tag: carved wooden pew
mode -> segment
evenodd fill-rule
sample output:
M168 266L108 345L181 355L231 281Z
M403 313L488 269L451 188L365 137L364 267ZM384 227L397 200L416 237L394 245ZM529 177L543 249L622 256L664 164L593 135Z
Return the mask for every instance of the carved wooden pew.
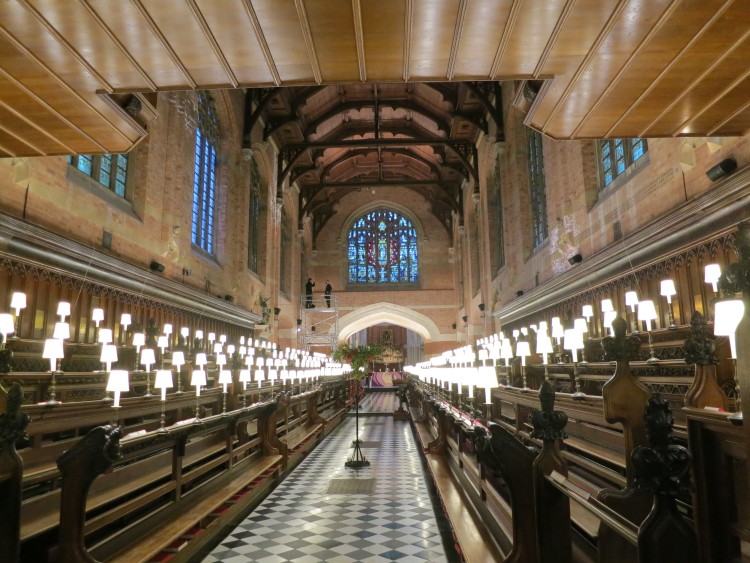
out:
M113 463L113 471L97 477L96 462L80 462L91 453L80 441L59 460L63 472L62 487L43 498L46 512L37 511L28 525L39 526L39 521L49 521L49 532L38 536L23 546L23 555L30 560L46 561L53 544L54 531L59 529L60 538L58 558L62 561L85 561L84 539L94 557L107 560L148 561L165 549L179 549L183 553L195 553L220 526L211 524L226 519L248 505L277 480L281 470L282 457L264 442L264 435L257 431L277 409L277 403L263 403L228 413L177 424L166 429L131 434L119 441L122 457ZM94 481L88 494L85 482ZM190 535L200 539L190 542ZM66 472L65 467L79 468Z

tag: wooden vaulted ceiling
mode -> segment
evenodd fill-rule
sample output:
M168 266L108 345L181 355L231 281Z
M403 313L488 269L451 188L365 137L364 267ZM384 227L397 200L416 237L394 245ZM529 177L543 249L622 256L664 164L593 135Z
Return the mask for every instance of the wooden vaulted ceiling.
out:
M126 152L146 134L148 122L157 116L149 104L154 91L208 88L524 80L532 81L514 103L528 110L527 123L556 139L698 135L726 136L743 135L750 126L750 11L746 0L84 0L9 0L0 2L0 156Z
M300 190L300 221L308 214L315 217L315 234L333 213L335 203L350 192L365 190L375 193L396 188L414 190L423 195L433 213L449 228L452 211L461 216L462 196L461 185L464 180L478 180L476 168L476 142L480 135L488 132L488 114L495 122L496 130L502 132L501 114L492 102L501 98L498 82L396 83L278 88L252 91L257 98L249 105L258 109L247 116L246 130L264 123L264 137L273 139L279 150L277 181L278 198L286 182L296 183Z

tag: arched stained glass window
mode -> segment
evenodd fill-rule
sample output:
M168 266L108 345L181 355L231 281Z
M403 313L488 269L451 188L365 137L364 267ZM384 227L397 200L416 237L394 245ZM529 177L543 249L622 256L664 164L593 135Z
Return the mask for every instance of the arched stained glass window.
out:
M388 210L378 210L370 212L356 220L350 228L348 239L348 259L349 269L348 282L354 284L418 283L418 250L416 230L410 221L398 213Z

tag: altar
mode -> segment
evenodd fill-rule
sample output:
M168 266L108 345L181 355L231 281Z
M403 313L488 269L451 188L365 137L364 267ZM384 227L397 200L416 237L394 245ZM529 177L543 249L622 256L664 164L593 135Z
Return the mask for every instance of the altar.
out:
M398 371L374 371L371 376L370 387L394 387L402 381L403 374Z

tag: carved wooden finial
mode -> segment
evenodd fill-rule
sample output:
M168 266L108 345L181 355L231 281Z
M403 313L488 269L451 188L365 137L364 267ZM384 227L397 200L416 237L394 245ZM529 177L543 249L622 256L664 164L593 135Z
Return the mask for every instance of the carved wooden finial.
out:
M645 410L646 431L649 445L637 447L632 454L632 461L635 467L635 487L641 491L674 497L689 493L691 489L689 473L691 462L691 453L684 447L671 443L674 420L667 401L656 393L650 400Z
M626 336L627 322L618 314L612 322L614 336L604 337L601 344L607 361L629 361L637 359L641 343L640 338L633 336Z
M531 421L534 428L530 436L545 441L553 441L559 439L565 439L567 435L564 430L567 423L567 414L562 411L554 411L555 394L554 389L549 381L546 380L540 385L539 394L541 406L541 411L535 411L532 415Z
M716 350L716 341L710 337L705 318L699 311L693 313L691 320L691 335L685 340L684 347L686 353L685 360L686 364L709 365L716 364L718 360L715 354Z

